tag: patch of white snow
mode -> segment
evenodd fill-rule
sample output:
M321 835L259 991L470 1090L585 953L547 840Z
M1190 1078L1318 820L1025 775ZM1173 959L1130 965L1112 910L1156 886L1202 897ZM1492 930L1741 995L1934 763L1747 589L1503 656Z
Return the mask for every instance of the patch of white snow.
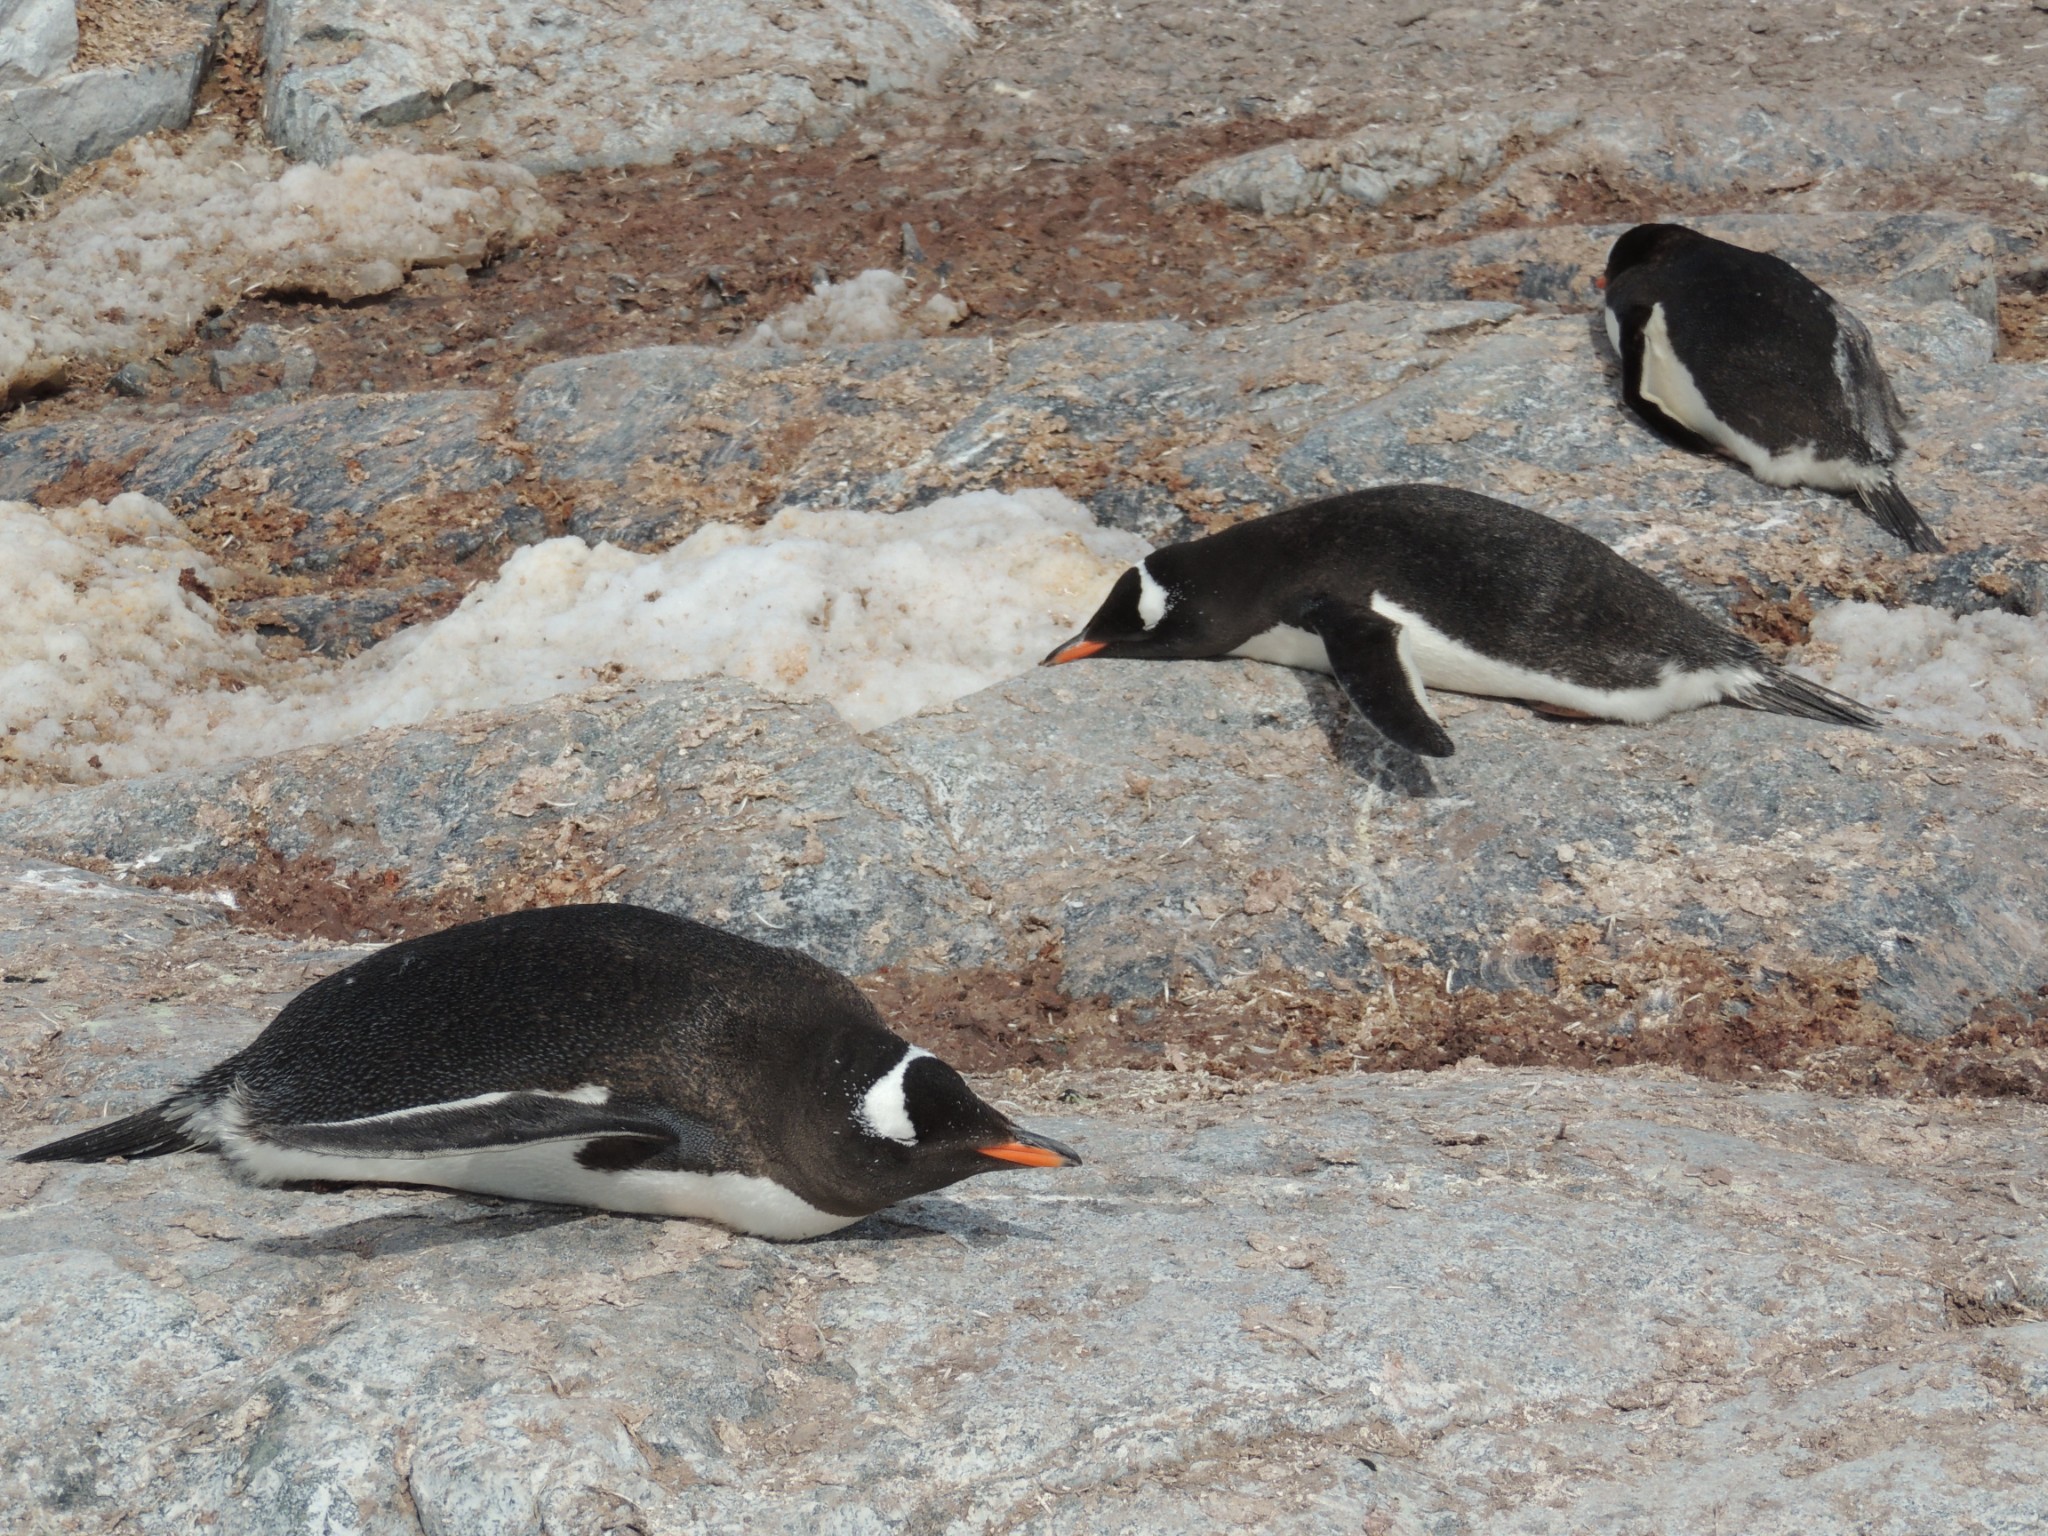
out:
M1961 616L1920 604L1893 609L1863 602L1845 602L1819 613L1810 629L1816 645L1801 662L1822 674L1831 686L1888 713L1891 718L1935 732L1975 738L1993 734L2036 752L2048 752L2048 619L1985 611Z
M945 292L936 292L917 304L907 278L886 269L870 269L843 283L823 282L808 297L772 315L758 326L752 340L803 345L847 345L941 334L967 317L968 307Z
M669 551L643 556L562 537L520 551L446 618L402 633L348 662L268 659L249 636L232 632L194 588L220 578L171 513L137 494L56 511L0 502L0 546L19 556L0 568L0 805L66 786L257 756L462 712L519 706L609 680L649 682L714 674L741 678L777 696L829 700L852 725L866 730L1023 672L1088 618L1115 577L1150 549L1137 536L1097 526L1085 508L1050 490L961 494L901 513L787 509L756 530L714 523Z
M148 357L182 336L205 315L252 293L300 290L344 301L397 288L412 267L475 265L552 227L557 219L530 173L514 165L388 150L327 165L290 165L279 154L218 129L178 148L151 138L132 141L65 191L42 217L0 224L0 396L57 378L70 362L107 363Z

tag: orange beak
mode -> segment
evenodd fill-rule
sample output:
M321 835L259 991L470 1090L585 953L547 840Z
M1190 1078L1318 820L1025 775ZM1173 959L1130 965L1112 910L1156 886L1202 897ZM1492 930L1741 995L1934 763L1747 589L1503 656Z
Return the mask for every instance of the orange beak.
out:
M1095 655L1106 648L1106 643L1078 637L1056 648L1041 664L1046 666L1057 665L1086 658Z
M1032 1167L1052 1167L1077 1166L1083 1161L1077 1153L1049 1138L1024 1133L1030 1139L1018 1139L979 1148L981 1155L1002 1161Z

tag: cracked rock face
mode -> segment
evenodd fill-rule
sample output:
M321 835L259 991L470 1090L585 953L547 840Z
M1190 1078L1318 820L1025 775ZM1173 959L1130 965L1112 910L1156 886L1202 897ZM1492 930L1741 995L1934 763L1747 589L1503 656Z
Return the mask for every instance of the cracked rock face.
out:
M2048 1324L1992 1326L2048 1305L2048 1144L2039 1107L1828 1101L1631 1074L1605 1079L1469 1068L1238 1092L1195 1079L1167 1092L1151 1074L980 1085L1084 1149L1089 1165L1054 1178L996 1175L894 1208L830 1240L786 1247L705 1228L409 1189L248 1187L202 1153L118 1166L0 1165L0 1479L9 1507L50 1529L289 1531L575 1531L630 1517L644 1528L869 1531L939 1519L959 1531L1487 1529L1688 1529L1705 1506L1742 1531L1828 1529L1845 1506L1873 1533L2030 1527L2048 1519L2048 1490L2030 1434L2048 1400ZM19 860L1 864L0 952L9 977L34 977L34 1007L5 994L0 1135L11 1148L44 1133L52 1104L128 1109L244 1041L302 980L352 958L233 931L216 907Z
M870 94L930 86L975 36L973 25L945 0L837 0L804 8L747 0L663 0L627 7L577 0L541 8L498 0L467 0L426 8L389 0L275 0L268 10L265 34L266 127L273 140L296 158L327 161L385 143L410 142L400 130L450 114L457 130L454 147L516 161L537 172L665 162L677 155L746 144L785 145L800 131L828 138Z

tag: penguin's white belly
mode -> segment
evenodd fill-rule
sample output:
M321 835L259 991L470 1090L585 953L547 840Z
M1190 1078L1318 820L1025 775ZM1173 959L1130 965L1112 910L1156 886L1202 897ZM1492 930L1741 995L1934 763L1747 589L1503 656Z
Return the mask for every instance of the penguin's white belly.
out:
M1302 669L1331 673L1332 669L1325 644L1319 635L1287 624L1278 624L1234 649L1229 655Z
M1657 683L1633 688L1605 689L1580 684L1491 656L1445 634L1419 615L1376 593L1371 602L1372 610L1400 627L1396 646L1408 677L1430 688L1481 696L1543 703L1601 718L1643 723L1728 698L1761 681L1762 674L1750 667L1731 667L1688 673L1667 664ZM1321 637L1290 625L1277 625L1235 649L1231 655L1324 672L1333 670Z
M859 1219L821 1211L769 1178L726 1172L711 1174L637 1169L613 1172L584 1168L575 1157L589 1137L417 1156L350 1156L278 1146L246 1133L221 1137L227 1158L264 1184L303 1179L424 1185L506 1197L648 1215L701 1218L762 1237L791 1241L833 1232Z
M1760 481L1779 486L1805 485L1843 491L1875 488L1889 477L1885 467L1822 457L1808 444L1775 453L1717 417L1671 343L1662 303L1654 305L1644 329L1644 350L1638 387L1643 398L1747 467ZM1610 310L1606 317L1610 336L1619 351L1619 325Z

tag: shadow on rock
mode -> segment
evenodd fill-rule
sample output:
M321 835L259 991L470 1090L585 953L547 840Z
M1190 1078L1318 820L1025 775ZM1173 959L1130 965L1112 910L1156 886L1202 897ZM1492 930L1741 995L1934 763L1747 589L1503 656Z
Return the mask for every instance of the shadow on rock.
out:
M1300 673L1301 682L1314 722L1324 733L1336 760L1385 795L1430 799L1440 791L1423 757L1390 741L1358 714L1335 681L1315 674Z
M252 1245L257 1251L295 1258L310 1258L349 1254L364 1258L416 1252L432 1248L512 1237L588 1219L598 1214L580 1207L521 1206L470 1218L450 1221L428 1212L367 1218L306 1236L269 1239Z
M950 1238L976 1247L985 1242L1015 1238L1038 1242L1052 1242L1054 1234L1042 1228L1024 1226L994 1218L981 1211L953 1200L926 1197L874 1214L853 1225L814 1240L819 1243L850 1241L901 1243Z

